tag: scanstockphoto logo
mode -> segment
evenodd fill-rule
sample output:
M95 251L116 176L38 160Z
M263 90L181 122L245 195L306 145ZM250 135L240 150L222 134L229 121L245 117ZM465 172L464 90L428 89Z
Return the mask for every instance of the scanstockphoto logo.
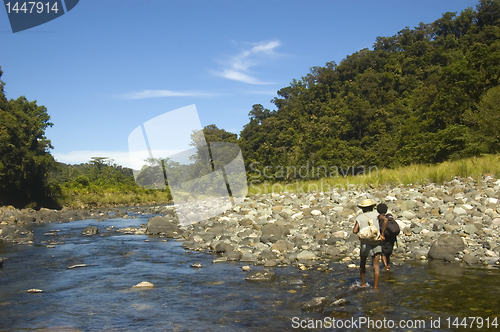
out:
M135 128L128 137L129 152L136 184L143 188L154 189L166 189L168 184L180 224L186 225L201 221L220 214L242 201L248 193L247 180L243 159L239 146L233 143L213 142L207 144L195 105L191 105L165 113L146 122Z
M4 3L13 33L19 32L25 30L35 27L55 19L63 15L73 9L78 4L79 0L63 0L27 1L18 1L4 0Z

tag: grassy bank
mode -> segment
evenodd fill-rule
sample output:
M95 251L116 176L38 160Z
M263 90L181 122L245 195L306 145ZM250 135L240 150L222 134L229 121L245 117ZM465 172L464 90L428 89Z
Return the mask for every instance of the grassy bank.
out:
M65 207L74 209L85 208L108 207L143 205L168 204L172 203L170 194L168 190L153 190L143 189L137 186L123 186L103 187L93 186L80 188L68 186L62 186L62 195L59 200L60 205Z
M441 184L456 177L471 177L475 179L479 179L485 174L489 174L495 177L500 176L500 155L486 155L479 157L475 157L461 160L444 162L439 164L429 165L412 165L395 169L380 169L373 167L362 174L343 177L341 176L334 176L311 180L304 180L298 179L287 183L283 182L252 184L249 187L248 195L251 196L257 194L287 192L305 193L316 191L330 191L335 188L350 188L354 187L362 189L369 188L375 188L386 185L403 185L432 183Z
M311 180L298 179L290 182L280 182L253 184L251 177L249 181L248 196L259 194L270 193L290 192L303 193L318 191L330 191L335 188L354 188L365 189L386 186L434 183L441 184L456 177L471 177L477 180L487 173L495 177L500 177L500 155L486 155L483 156L431 165L414 165L393 169L380 169L373 167L358 175L334 176ZM66 185L61 187L62 194L58 200L61 206L75 209L82 208L165 204L172 203L171 196L168 190L155 190L143 189L135 185L100 186L91 184L87 186Z

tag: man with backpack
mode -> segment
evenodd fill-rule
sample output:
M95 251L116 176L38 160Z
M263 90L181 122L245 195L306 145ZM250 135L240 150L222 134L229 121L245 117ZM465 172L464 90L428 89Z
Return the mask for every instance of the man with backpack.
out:
M380 231L384 238L381 244L382 252L382 260L384 264L385 270L388 271L390 264L390 257L393 251L393 247L395 242L396 242L396 238L400 231L399 226L392 215L387 213L388 208L386 204L381 203L377 206L377 210L379 214L378 219L379 223Z
M363 231L372 227L374 222L376 222L377 215L374 210L376 203L369 199L365 199L357 206L362 209L362 213L357 216L353 229L353 233L358 235L360 238L360 268L361 286L364 287L365 285L366 264L368 256L372 257L373 261L374 279L374 289L378 289L379 277L379 263L381 252L380 242L384 238L375 227L376 234L372 234L377 238L368 240L360 237L360 235Z

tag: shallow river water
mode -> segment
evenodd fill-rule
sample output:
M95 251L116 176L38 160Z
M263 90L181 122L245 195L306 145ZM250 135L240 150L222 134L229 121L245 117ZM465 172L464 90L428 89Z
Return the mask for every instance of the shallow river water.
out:
M380 291L358 287L359 273L357 269L349 269L344 264L330 263L331 272L301 271L295 267L274 268L276 280L269 283L245 282L246 273L241 270L242 263L212 263L214 255L197 252L185 252L180 242L142 235L121 235L115 232L107 234L105 229L112 225L120 228L148 223L146 215L134 219L114 219L102 222L86 220L62 224L45 224L35 228L35 243L31 245L0 244L0 256L6 259L0 271L0 331L274 331L311 329L329 331L487 331L500 330L500 271L496 269L474 268L439 262L416 262L397 265L389 272L381 271ZM346 300L344 305L327 307L322 311L302 311L301 305L315 297ZM101 232L96 236L84 237L79 233L88 225L96 225ZM135 289L131 287L142 281L154 283L153 289ZM48 239L62 243L52 248L46 248ZM51 230L58 230L58 236L43 236ZM27 293L26 289L42 289L44 293ZM371 267L367 267L367 281L372 281ZM75 264L88 264L86 267L67 269ZM201 268L190 267L195 262L201 263ZM264 268L259 266L251 266L254 270Z

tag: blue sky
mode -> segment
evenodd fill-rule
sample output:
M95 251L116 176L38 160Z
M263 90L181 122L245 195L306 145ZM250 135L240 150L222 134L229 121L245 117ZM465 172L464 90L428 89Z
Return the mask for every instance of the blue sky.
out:
M128 136L137 126L168 111L195 104L202 127L211 124L238 134L246 123L253 104L261 104L270 109L275 109L271 101L276 95L276 91L308 73L310 67L323 65L331 60L340 63L343 58L363 48L372 48L377 36L392 36L406 26L413 28L421 22L431 23L447 11L459 12L468 7L475 7L478 2L469 0L407 1L394 0L368 1L227 0L179 1L155 0L81 0L73 10L54 20L34 28L13 34L4 8L0 8L0 62L7 99L16 98L22 95L47 107L53 126L45 132L55 148L51 152L58 161L69 163L85 163L93 156L113 157L117 164L130 165L128 153Z

